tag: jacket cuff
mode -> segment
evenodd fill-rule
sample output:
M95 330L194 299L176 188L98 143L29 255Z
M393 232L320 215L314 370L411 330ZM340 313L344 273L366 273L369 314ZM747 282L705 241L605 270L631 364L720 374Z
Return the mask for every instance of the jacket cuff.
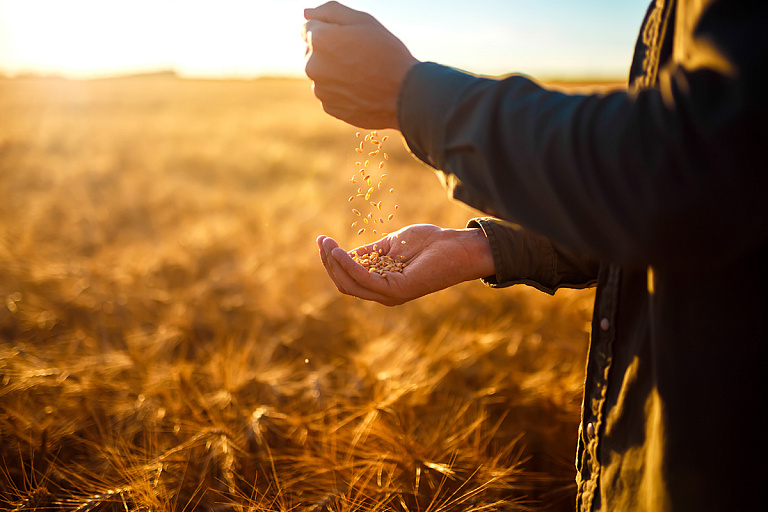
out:
M494 260L496 271L495 275L480 279L485 284L494 288L501 288L524 283L548 294L554 294L558 286L548 282L551 278L554 273L555 255L551 245L544 243L540 243L539 237L531 237L529 233L519 226L492 217L482 217L469 220L467 228L479 228L483 230L490 244ZM549 279L543 279L546 275Z

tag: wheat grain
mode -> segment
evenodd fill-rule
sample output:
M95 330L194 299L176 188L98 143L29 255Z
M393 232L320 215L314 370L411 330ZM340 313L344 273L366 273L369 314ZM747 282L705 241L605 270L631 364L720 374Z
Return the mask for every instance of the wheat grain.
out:
M386 190L383 180L388 176L387 172L382 172L378 181L374 182L372 176L367 171L368 167L377 162L380 171L385 168L385 160L388 160L388 154L383 151L385 141L389 138L386 136L379 138L377 130L366 133L356 132L359 142L355 149L359 153L363 153L367 144L372 144L373 150L367 152L369 157L379 156L380 160L374 163L370 158L362 162L356 161L361 178L352 177L349 182L356 183L359 179L369 187L364 191L362 186L357 189L357 195L348 197L348 202L353 202L355 197L364 198L371 206L374 212L378 209L381 213L384 209L382 200L377 201L373 198L377 190ZM353 213L363 218L365 224L382 224L386 221L384 216L374 218L372 214L353 209ZM385 217L389 222L395 217L391 213ZM389 193L394 195L394 188L389 188ZM397 204L393 208L398 209ZM377 230L372 230L375 234Z
M400 261L388 255L381 255L382 249L377 249L375 245L373 251L362 255L355 253L352 256L355 261L362 266L367 269L369 273L376 272L383 276L387 272L398 272L402 273L407 264L404 257L401 255L398 256Z

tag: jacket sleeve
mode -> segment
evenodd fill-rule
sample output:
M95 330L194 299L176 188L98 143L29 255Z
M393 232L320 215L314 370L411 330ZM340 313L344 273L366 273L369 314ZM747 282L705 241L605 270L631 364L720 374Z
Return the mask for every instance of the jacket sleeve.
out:
M481 228L489 241L492 250L496 270L496 274L483 279L484 283L492 287L505 287L517 284L527 284L552 295L560 287L575 288L583 288L596 284L599 267L599 261L588 255L554 244L546 238L526 230L519 226L493 218L483 217L470 220L467 227Z
M671 58L659 72L659 88L591 95L571 95L547 89L519 74L499 80L479 77L433 63L419 63L410 70L400 91L398 111L401 130L412 153L440 171L455 198L493 216L515 222L559 243L616 264L684 267L688 269L725 264L738 254L758 246L768 235L768 212L764 198L768 183L765 149L768 144L768 107L763 86L768 65L768 2L712 1L685 36L690 59L678 62Z

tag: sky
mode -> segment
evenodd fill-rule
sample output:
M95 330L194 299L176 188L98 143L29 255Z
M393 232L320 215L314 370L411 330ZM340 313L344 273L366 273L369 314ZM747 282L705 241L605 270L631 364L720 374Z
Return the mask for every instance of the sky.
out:
M171 69L186 77L215 77L302 76L305 45L300 36L304 8L319 5L319 1L289 0L0 0L0 73L11 75L23 73L58 74L73 78L88 78ZM438 62L479 74L496 75L522 72L543 79L567 79L590 78L623 79L627 76L633 46L649 0L385 0L348 0L346 5L372 14L405 43L417 59Z

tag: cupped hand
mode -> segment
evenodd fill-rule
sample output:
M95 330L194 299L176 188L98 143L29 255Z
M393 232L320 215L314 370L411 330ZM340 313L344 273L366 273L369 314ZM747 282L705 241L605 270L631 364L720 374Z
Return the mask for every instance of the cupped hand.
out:
M305 72L313 82L314 92L327 113L359 128L373 129L398 128L397 113L397 98L401 84L409 68L418 62L411 54L403 43L369 14L351 9L337 2L332 1L313 9L306 9L304 14L307 21L303 27L302 35L307 45L305 60Z
M355 249L349 253L340 248L334 240L326 236L319 236L317 241L321 258L326 270L340 292L360 298L391 306L402 304L408 301L468 280L473 280L495 274L495 269L490 246L481 229L444 229L433 225L419 224L406 227L375 242ZM351 255L356 253L360 255L374 251L374 244L382 256L387 255L398 261L405 261L406 265L402 272L385 272L383 276L376 272L371 272L356 262Z

